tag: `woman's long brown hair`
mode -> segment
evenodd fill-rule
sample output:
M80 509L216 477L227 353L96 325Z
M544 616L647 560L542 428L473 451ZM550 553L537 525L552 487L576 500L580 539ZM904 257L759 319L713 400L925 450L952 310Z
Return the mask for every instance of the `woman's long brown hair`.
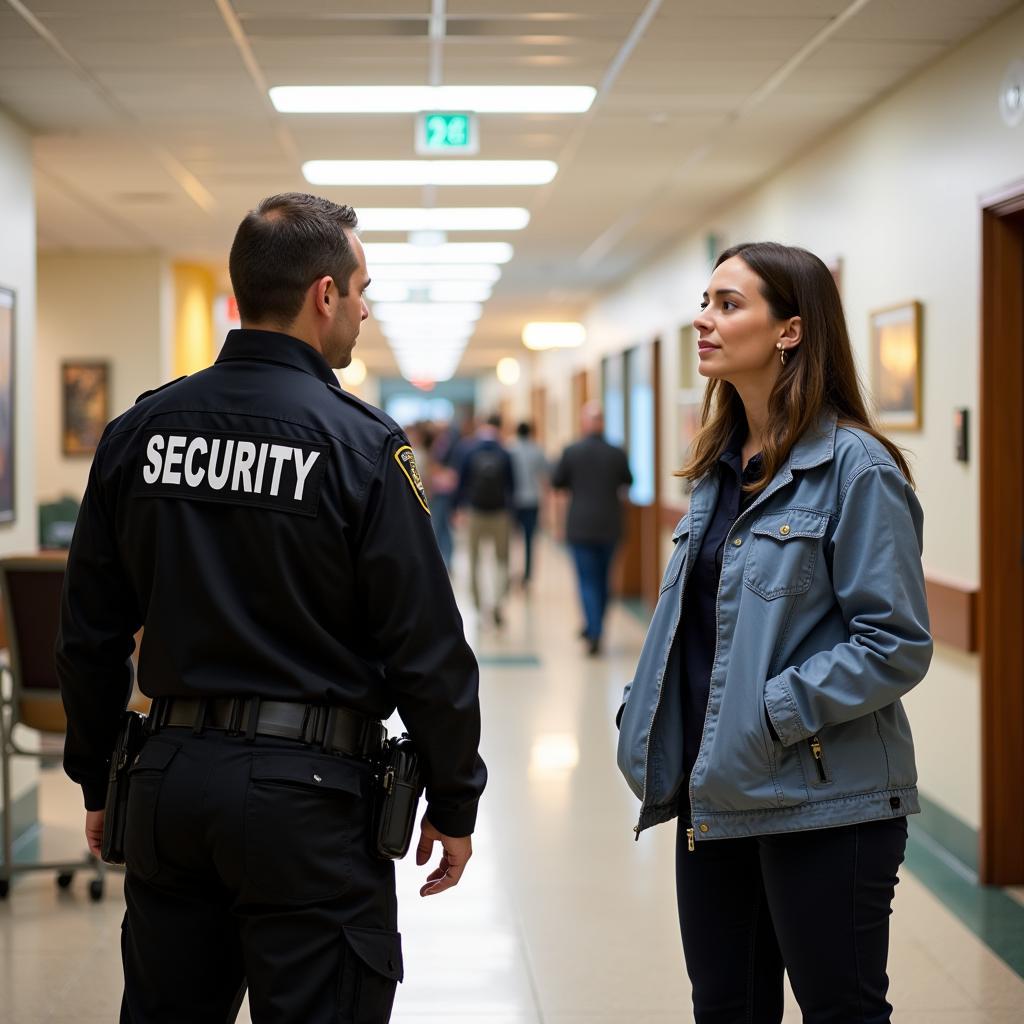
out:
M861 393L839 293L831 273L820 259L805 249L769 242L739 244L721 253L714 267L738 255L760 279L761 291L777 321L799 316L802 322L802 343L791 350L768 399L768 420L762 442L763 474L745 488L756 493L766 486L786 460L797 441L828 410L836 415L839 425L858 428L875 437L887 449L908 481L913 485L912 475L903 451L874 427ZM687 462L676 475L694 481L713 470L736 428L745 422L744 406L736 389L725 380L711 379L706 389L701 412L701 427L692 444Z

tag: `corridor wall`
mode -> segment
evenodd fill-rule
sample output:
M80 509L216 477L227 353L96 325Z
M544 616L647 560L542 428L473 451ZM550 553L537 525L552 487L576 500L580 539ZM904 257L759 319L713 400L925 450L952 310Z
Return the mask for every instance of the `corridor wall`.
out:
M42 253L38 262L39 294L35 431L38 466L36 493L40 501L50 501L67 494L80 500L85 488L92 459L87 456L69 456L62 454L61 363L68 361L103 361L110 365L110 417L118 415L133 404L138 395L170 379L169 341L171 297L170 267L160 253L75 252L71 253Z
M698 223L680 225L679 243L596 303L587 315L588 345L580 351L544 354L540 370L568 403L571 374L579 367L597 368L602 355L656 337L662 337L663 460L659 470L667 500L682 501L679 482L671 476L684 454L678 442L681 360L696 360L691 322L710 273L706 237L716 235L722 247L745 240L771 239L807 247L828 260L841 259L843 301L862 376L867 381L870 311L916 298L924 305L923 427L892 436L909 450L926 516L924 560L928 570L976 587L979 579L979 484L977 447L974 438L967 465L954 460L953 409L966 406L977 424L979 378L980 198L1024 177L1024 124L1011 128L1002 121L997 106L1001 80L1011 60L1024 58L1024 10L1018 9L954 50L749 193ZM922 792L935 804L973 830L980 823L980 705L978 658L939 644L929 676L907 701L917 741Z

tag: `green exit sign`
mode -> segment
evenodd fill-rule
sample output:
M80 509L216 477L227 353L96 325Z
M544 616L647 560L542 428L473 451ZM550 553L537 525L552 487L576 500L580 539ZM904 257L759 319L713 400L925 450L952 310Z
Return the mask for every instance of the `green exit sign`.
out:
M473 113L443 112L420 113L417 119L416 136L416 152L420 155L476 155L479 151L479 141L477 117Z

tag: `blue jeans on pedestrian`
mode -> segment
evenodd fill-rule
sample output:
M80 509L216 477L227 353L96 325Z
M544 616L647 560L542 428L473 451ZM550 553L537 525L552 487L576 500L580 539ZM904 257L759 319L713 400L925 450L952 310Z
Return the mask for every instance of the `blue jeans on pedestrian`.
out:
M531 580L533 540L538 521L539 509L537 505L527 507L517 507L515 511L516 520L522 532L524 541L524 563L523 582Z
M616 545L612 543L572 543L570 547L575 562L587 638L593 641L600 639L609 595L609 577L611 564Z

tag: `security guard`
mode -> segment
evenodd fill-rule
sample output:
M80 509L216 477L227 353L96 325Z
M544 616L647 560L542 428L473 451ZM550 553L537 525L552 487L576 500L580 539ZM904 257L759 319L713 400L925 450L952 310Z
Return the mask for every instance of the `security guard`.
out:
M266 199L241 222L230 255L230 273L242 320L212 367L150 393L108 426L97 449L68 560L57 659L68 722L64 767L84 789L87 837L95 853L102 831L108 763L131 682L132 634L145 625L139 664L139 687L154 700L151 732L132 771L127 823L122 1023L227 1021L247 981L253 1022L375 1024L388 1021L402 965L392 862L374 857L369 834L372 761L383 743L382 723L397 707L425 767L427 804L416 861L426 865L436 841L444 852L420 893L437 894L458 883L469 856L477 806L487 775L479 754L478 672L430 525L427 502L409 443L391 419L339 389L332 367L346 367L367 309L363 294L369 282L354 210L313 196L290 193Z

